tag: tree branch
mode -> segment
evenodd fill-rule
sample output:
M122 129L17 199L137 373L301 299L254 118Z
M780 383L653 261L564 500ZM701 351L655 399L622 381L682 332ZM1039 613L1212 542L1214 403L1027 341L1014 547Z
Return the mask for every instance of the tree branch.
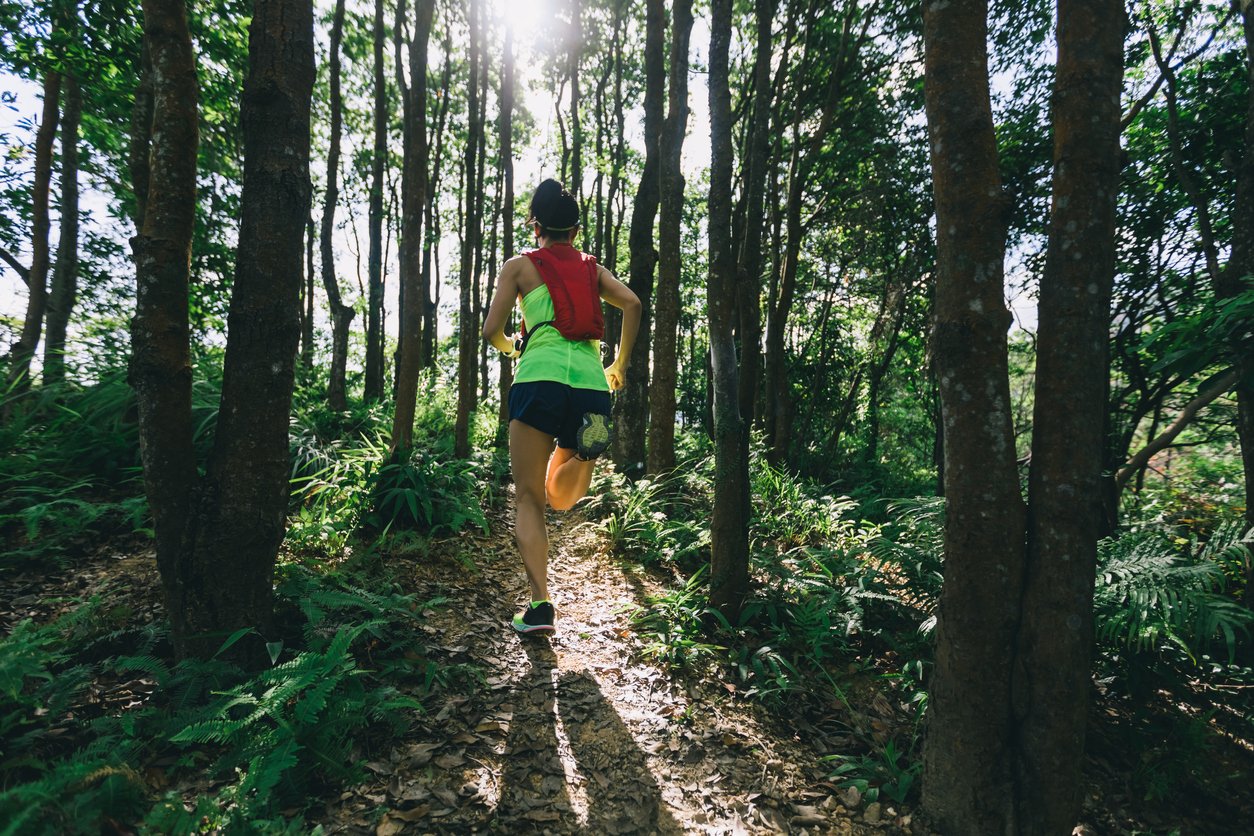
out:
M7 249L0 247L0 260L3 260L19 277L29 287L29 269L21 264Z
M1149 462L1152 457L1170 445L1196 415L1200 410L1223 394L1235 384L1238 378L1238 372L1235 368L1229 370L1214 381L1185 406L1172 424L1162 433L1151 441L1128 461L1117 473L1115 477L1117 488L1122 490L1135 473Z

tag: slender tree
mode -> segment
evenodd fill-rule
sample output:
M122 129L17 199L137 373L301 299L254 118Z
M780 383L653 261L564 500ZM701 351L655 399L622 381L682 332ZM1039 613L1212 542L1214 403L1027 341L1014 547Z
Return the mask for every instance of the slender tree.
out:
M765 220L765 196L770 150L772 27L779 0L755 0L755 17L756 27L752 113L745 167L745 227L738 254L737 304L741 354L739 403L742 417L748 424L753 422L761 347L761 276L763 268L762 246ZM790 14L790 24L796 19Z
M44 77L43 102L40 124L36 133L34 181L32 189L32 214L31 265L27 274L28 300L24 322L18 340L11 348L9 358L9 383L14 392L19 392L28 388L31 362L40 341L47 304L47 282L49 269L50 193L53 151L59 118L59 105L62 77L59 71L47 70Z
M373 30L374 137L369 200L369 227L367 337L364 390L364 397L368 400L382 399L385 360L382 315L384 291L383 258L384 187L388 150L388 128L389 112L384 61L384 0L375 0Z
M653 380L649 390L648 469L650 473L662 473L673 469L675 464L674 440L676 402L678 321L680 312L681 246L681 230L685 183L680 164L688 117L688 47L693 20L691 0L677 0L672 6L672 26L668 89L668 111L661 138L659 248L657 291L653 321Z
M1247 87L1247 103L1244 150L1238 162L1236 193L1236 204L1234 209L1232 254L1223 279L1223 295L1230 296L1249 287L1249 277L1254 274L1254 0L1233 0L1240 13L1246 51ZM1254 361L1250 360L1248 353L1240 352L1237 356L1244 358L1240 369L1242 377L1237 389L1239 438L1241 446L1245 480L1245 515L1247 534L1254 529L1254 381ZM1254 609L1254 554L1247 558L1244 604Z
M421 357L422 336L421 327L425 292L421 285L420 253L423 215L427 202L427 87L426 83L428 44L436 0L418 0L415 7L416 17L409 53L410 83L401 87L405 90L404 168L402 175L402 222L400 246L401 320L396 399L391 445L394 451L411 448Z
M645 462L649 375L651 315L656 254L653 244L653 229L660 199L660 141L664 104L664 9L660 0L646 0L644 131L645 160L633 207L629 235L629 286L641 301L642 309L638 335L632 351L631 374L616 399L613 408L617 433L611 455L619 468L632 475L641 475Z
M61 159L60 230L57 254L48 301L43 377L44 384L60 383L65 379L65 349L68 326L77 295L79 264L79 220L78 153L82 100L79 82L73 73L66 75L64 81L65 104L61 128Z
M513 148L514 74L514 56L512 32L506 28L499 100L500 113L498 126L501 167L501 186L502 194L500 211L502 264L514 256L514 233L515 211ZM502 355L499 364L500 437L503 444L507 439L509 417L508 394L513 380L513 360Z
M349 329L356 312L353 307L344 303L336 275L333 242L334 224L339 192L338 179L342 126L341 63L340 51L345 11L345 0L336 1L330 40L329 94L331 115L330 140L327 162L327 179L320 235L323 286L327 294L332 320L332 352L328 388L328 402L333 410L342 411L347 408L346 379Z
M194 499L198 485L191 410L192 367L190 354L189 295L191 249L196 200L196 168L198 133L196 72L185 4L179 0L144 0L144 49L152 75L141 78L132 126L131 165L139 213L137 233L131 241L137 276L136 312L131 324L132 346L129 380L136 393L140 445L146 490L154 521L157 561L177 653L190 652L193 623L186 580L193 573Z
M795 298L800 255L805 231L802 212L808 190L813 186L812 174L834 126L851 74L855 71L861 50L867 41L879 4L877 0L867 6L857 2L846 3L838 13L840 29L834 55L826 62L831 65L825 80L817 124L809 125L811 116L805 108L795 107L792 128L792 150L789 164L787 197L784 204L785 245L782 260L779 264L778 291L768 315L764 386L771 407L765 418L770 447L767 455L773 463L780 463L787 455L792 433L793 403L785 356L785 333ZM810 25L802 59L796 66L794 96L805 95L802 81L819 27Z
M475 216L480 186L476 176L482 125L479 120L480 74L479 0L469 0L468 20L469 30L468 134L464 152L463 220L466 228L462 243L461 265L459 277L460 293L459 328L458 397L455 425L454 453L460 458L468 458L470 451L470 422L476 399L476 353L478 346L475 308L473 302L474 271L478 233Z
M748 454L738 403L738 372L734 338L736 268L731 235L732 126L728 72L728 55L732 32L732 0L711 0L709 68L709 103L712 152L709 197L709 245L710 259L707 302L712 368L715 458L714 506L711 521L710 605L735 623L748 590L748 530L749 508Z

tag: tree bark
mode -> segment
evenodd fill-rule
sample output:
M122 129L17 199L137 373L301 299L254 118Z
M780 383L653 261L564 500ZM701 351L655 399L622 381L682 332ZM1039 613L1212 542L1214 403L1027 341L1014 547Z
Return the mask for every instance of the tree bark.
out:
M478 30L480 5L479 0L469 0L469 36L468 135L464 153L464 217L465 231L462 243L460 275L460 303L458 327L458 398L455 425L454 455L460 458L469 458L471 419L476 400L476 355L477 343L476 312L472 303L475 252L478 230L474 222L475 207L479 198L479 185L476 177L481 128L478 118L479 108L479 72L480 54Z
M345 0L337 0L330 37L329 91L330 95L330 143L327 161L327 180L320 236L322 277L332 318L332 351L327 394L329 405L335 411L347 410L346 376L349 330L355 311L352 306L344 304L335 272L333 241L334 222L338 199L338 178L342 125L341 66L340 49L345 11Z
M1247 75L1247 103L1244 150L1237 165L1235 205L1233 212L1233 239L1231 256L1222 277L1222 287L1218 288L1222 297L1229 298L1251 287L1247 276L1254 274L1254 3L1249 0L1237 0L1234 7L1240 11L1246 49ZM1250 359L1248 351L1236 346L1235 351L1241 374L1236 390L1238 409L1237 427L1245 479L1245 517L1247 536L1254 527L1254 360ZM1254 609L1254 559L1247 559L1244 604Z
M741 354L739 403L742 419L749 425L753 423L758 373L761 355L761 315L760 306L765 193L770 147L772 28L772 23L778 8L778 0L755 0L756 37L752 119L748 149L745 161L745 226L738 257L737 299Z
M306 260L305 264L301 342L301 366L306 370L312 370L313 364L315 336L314 321L315 300L314 302L315 270L314 260L315 232L312 216L307 219L305 240L306 246Z
M310 107L314 76L313 13L311 0L255 0L249 32L249 71L240 105L244 160L240 227L217 431L205 481L195 551L187 582L187 633L182 640L184 651L201 657L213 654L232 631L247 627L256 629L259 639L241 647L240 654L255 664L265 659L261 640L273 640L272 586L276 554L284 535L290 472L288 437L295 353L299 336L299 305L303 231L310 209Z
M642 475L646 460L646 443L652 303L656 254L653 244L653 229L660 199L660 140L664 102L664 10L662 0L646 0L646 20L644 126L645 161L633 208L629 234L629 287L642 302L641 318L637 338L633 346L630 365L632 370L616 399L613 407L616 436L611 454L618 467L631 477Z
M364 396L367 401L377 401L383 397L384 369L385 364L382 313L384 301L383 250L383 193L388 150L388 106L384 60L384 0L375 0L373 34L374 106L374 142L371 163L371 182L369 200L369 227L367 337L364 388Z
M500 98L499 142L501 162L502 194L501 208L502 248L502 264L514 256L514 234L515 210L513 152L512 148L514 97L514 61L512 31L507 29L505 36ZM499 419L502 443L507 442L509 417L508 396L513 377L513 360L501 355L499 369Z
M394 453L411 448L417 395L418 377L421 366L422 320L425 292L421 285L422 274L420 261L421 249L422 220L427 204L427 134L426 121L427 99L426 69L428 50L435 0L418 0L415 7L416 19L409 52L410 80L405 97L404 164L402 179L402 221L399 251L401 292L399 358L391 448Z
M723 614L731 623L736 623L748 589L748 531L749 507L748 456L738 403L737 366L733 334L735 311L736 265L731 238L732 207L731 202L732 158L730 92L728 86L728 54L732 33L732 0L711 0L709 70L709 100L712 149L709 200L709 240L710 262L707 299L714 405L715 483L711 530L710 606Z
M581 11L584 4L579 0L570 0L569 6L570 24L570 38L568 44L568 75L571 92L570 104L571 132L571 180L568 188L578 199L581 212L581 228L587 231L587 207L583 197L583 162L582 157L583 133L580 112L581 103L580 66L583 49L583 35Z
M149 147L151 139L154 103L151 64L147 39L143 38L141 47L140 73L132 109L128 154L128 166L134 198L132 217L137 233L143 223L146 212L147 194L150 179L149 164Z
M185 3L180 0L144 0L143 11L144 62L152 69L140 79L131 142L131 169L140 217L131 243L136 270L136 311L131 323L132 349L128 379L136 393L140 448L146 492L154 523L157 563L177 653L186 656L195 622L189 611L193 594L195 533L193 501L198 484L191 409L192 367L190 353L189 296L191 247L195 215L198 130L196 73Z
M78 79L71 74L65 77L65 102L61 134L62 151L60 213L60 231L57 255L48 302L43 378L44 385L62 383L65 377L65 345L69 321L76 301L79 269L78 242L79 222L78 149L82 99Z
M28 276L28 301L24 322L18 340L11 348L9 358L8 380L12 393L26 392L30 385L30 365L40 340L47 303L47 283L49 267L50 195L53 149L58 124L60 91L62 79L60 73L50 70L45 73L42 113L35 143L34 182L32 188L32 256Z
M675 431L678 321L681 308L680 287L682 269L681 234L685 183L680 165L688 118L688 53L690 33L693 23L691 0L677 0L672 5L672 26L668 89L668 110L660 143L660 216L658 228L659 249L657 295L654 310L653 380L649 390L648 472L659 475L675 467L674 437Z
M616 208L621 192L622 173L625 155L625 120L623 96L623 59L622 48L625 0L614 0L614 24L611 45L614 81L614 114L616 129L614 150L611 161L610 179L606 201L607 214L604 231L604 265L617 274L621 214L616 216L620 219L615 223ZM605 319L606 362L613 362L621 332L621 314L616 307L608 306Z
M1120 129L1125 17L1122 0L1059 0L1058 9L1056 79L1053 98L1054 169L1046 264L1039 291L1039 321L1029 494L1026 586L1021 605L1023 617L1012 681L1016 723L1016 814L1021 833L1045 835L1070 832L1081 813L1081 776L1091 676L1095 566L1102 513L1100 483L1103 459L1103 425L1109 380L1110 301L1115 273L1116 200L1120 173Z
M924 752L923 803L940 831L949 833L1013 833L1014 762L1010 745L1013 719L1010 683L1024 567L1025 510L1020 494L1010 410L1006 332L1012 320L1002 298L1006 218L990 104L985 0L924 0L925 94L937 220L937 272L934 347L943 418L946 511L945 541L946 569L936 634L936 661L929 694L929 724Z

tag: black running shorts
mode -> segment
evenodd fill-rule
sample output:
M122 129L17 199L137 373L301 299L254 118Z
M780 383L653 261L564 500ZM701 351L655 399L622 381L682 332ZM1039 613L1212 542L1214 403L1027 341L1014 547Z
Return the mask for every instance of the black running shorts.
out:
M565 384L551 381L533 381L513 384L509 394L509 415L511 420L517 420L556 438L558 447L572 449L577 447L576 436L584 413L610 414L610 395L608 391L574 388Z

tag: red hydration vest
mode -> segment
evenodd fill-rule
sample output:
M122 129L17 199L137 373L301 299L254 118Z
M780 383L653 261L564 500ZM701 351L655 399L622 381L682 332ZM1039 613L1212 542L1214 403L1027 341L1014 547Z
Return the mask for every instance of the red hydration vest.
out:
M524 322L523 350L531 334L541 327L551 324L568 340L601 340L604 336L604 321L600 296L597 265L595 257L581 252L569 244L550 248L542 248L525 253L536 268L548 290L554 307L554 319L539 323L528 330Z

